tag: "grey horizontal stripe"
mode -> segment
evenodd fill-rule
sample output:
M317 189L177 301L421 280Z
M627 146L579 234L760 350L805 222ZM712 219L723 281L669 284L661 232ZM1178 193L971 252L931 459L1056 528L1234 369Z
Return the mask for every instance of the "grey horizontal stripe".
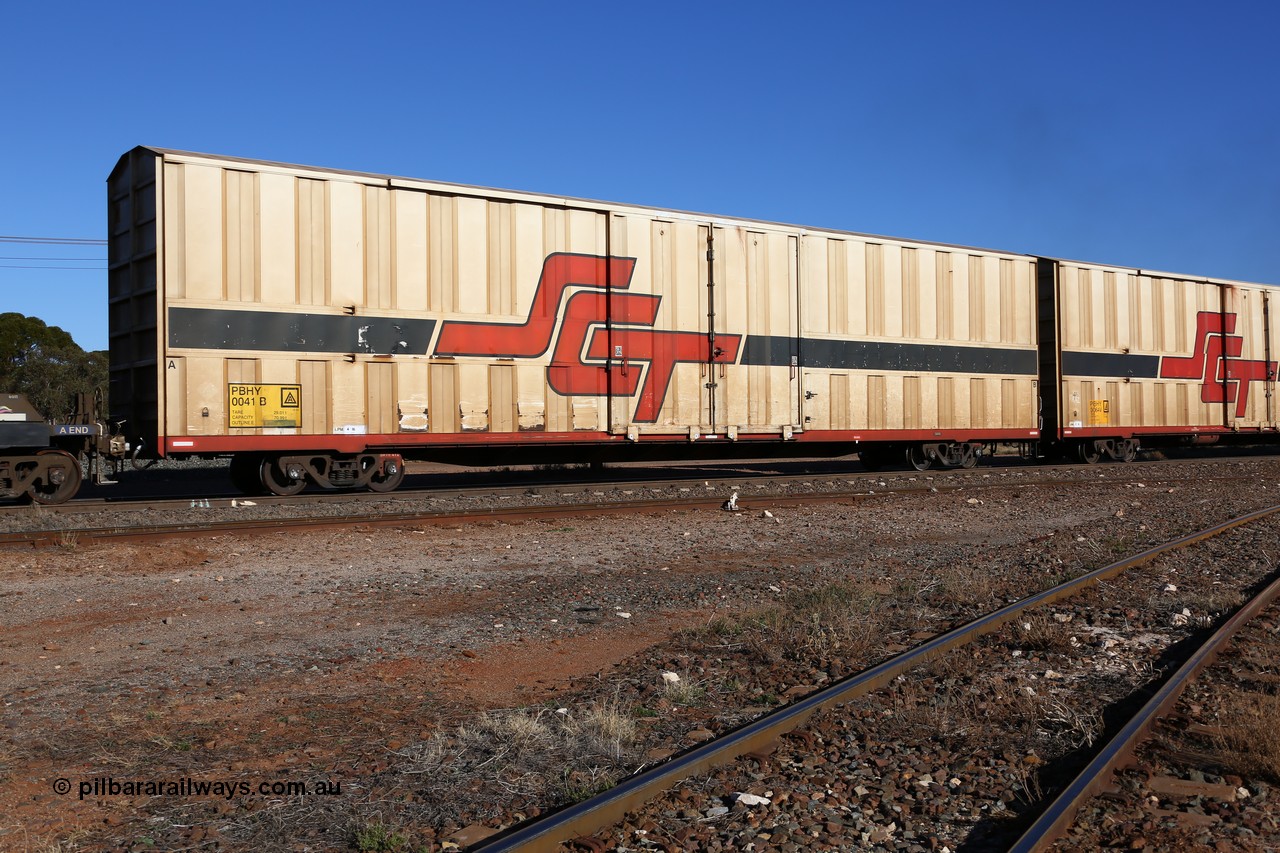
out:
M49 426L42 422L0 422L0 447L29 447L42 448L49 446L51 433Z
M1158 375L1160 356L1072 351L1063 350L1061 357L1062 375L1117 377L1153 378Z
M777 366L790 366L792 355L798 355L796 338L773 336L748 336L745 340L742 359L742 364Z
M1035 376L1037 372L1037 352L1033 349L1012 349L928 344L855 341L806 338L798 340L800 365L811 368L921 372L1003 374ZM798 349L795 339L783 337L747 336L742 363L776 366L790 365L790 355Z
M436 320L282 312L170 307L168 337L170 347L179 348L300 352L404 354L427 354Z

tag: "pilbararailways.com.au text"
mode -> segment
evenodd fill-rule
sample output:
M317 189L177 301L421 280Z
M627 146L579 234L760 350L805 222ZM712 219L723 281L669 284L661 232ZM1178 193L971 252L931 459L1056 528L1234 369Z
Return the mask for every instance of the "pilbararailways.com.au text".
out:
M341 781L322 779L309 782L293 779L263 781L256 784L241 780L201 780L184 777L177 779L135 778L118 778L110 776L79 780L75 785L79 799L122 796L222 797L228 800L252 795L277 796L342 795ZM71 780L61 776L52 783L53 790L60 795L69 794L73 788Z

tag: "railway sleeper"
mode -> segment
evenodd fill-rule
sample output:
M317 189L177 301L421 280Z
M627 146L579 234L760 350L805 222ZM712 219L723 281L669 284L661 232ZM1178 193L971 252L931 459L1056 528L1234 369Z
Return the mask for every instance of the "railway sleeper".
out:
M353 455L312 454L239 456L232 459L232 479L239 490L249 493L265 491L275 495L286 496L300 493L309 482L326 489L352 489L364 487L376 492L390 492L397 488L404 479L404 463L400 454L361 453Z

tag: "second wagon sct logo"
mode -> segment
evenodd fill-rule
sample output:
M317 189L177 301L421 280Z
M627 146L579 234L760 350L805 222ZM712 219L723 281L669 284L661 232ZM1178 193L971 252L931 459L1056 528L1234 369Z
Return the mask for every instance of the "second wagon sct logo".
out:
M1254 381L1265 381L1275 377L1276 362L1238 359L1243 351L1244 336L1234 334L1237 323L1237 314L1231 313L1198 312L1197 317L1196 338L1192 354L1188 357L1163 356L1160 363L1159 377L1167 379L1201 379L1201 401L1207 403L1236 403L1235 418L1245 417L1250 384Z
M457 321L443 322L435 349L436 356L536 358L552 350L547 382L557 394L631 396L640 393L633 420L638 423L656 422L677 363L734 363L742 342L742 335L717 335L714 353L705 333L654 329L662 297L654 294L618 293L630 287L636 259L555 252L546 258L527 319L518 324Z

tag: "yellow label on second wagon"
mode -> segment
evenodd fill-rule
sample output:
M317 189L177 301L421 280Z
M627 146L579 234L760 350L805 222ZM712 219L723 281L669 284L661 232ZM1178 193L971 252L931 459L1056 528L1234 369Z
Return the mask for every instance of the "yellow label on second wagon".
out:
M296 428L301 426L301 385L230 383L228 387L229 428Z
M1109 400L1089 400L1089 426L1104 426L1109 425Z

